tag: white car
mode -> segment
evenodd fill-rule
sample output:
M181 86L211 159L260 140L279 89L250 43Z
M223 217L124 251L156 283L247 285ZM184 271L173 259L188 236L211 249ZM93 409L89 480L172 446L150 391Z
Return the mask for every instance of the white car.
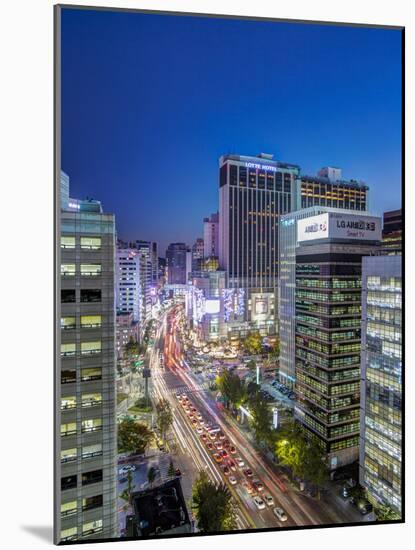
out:
M255 496L253 499L256 506L258 510L262 510L265 509L265 504L263 500L259 496Z
M229 476L229 478L228 478L231 485L235 485L237 484L237 480L235 476Z
M281 522L287 521L287 516L282 508L277 507L273 509L274 516L275 515Z
M271 495L267 494L268 495L264 495L264 497L263 497L267 505L270 507L275 505L273 497Z
M136 470L136 466L134 465L125 465L119 469L119 475L121 475L125 474L129 471L134 471Z
M237 457L234 459L239 469L243 468L245 465L245 463L241 458Z
M203 428L199 426L196 430L198 434L202 434L203 432Z

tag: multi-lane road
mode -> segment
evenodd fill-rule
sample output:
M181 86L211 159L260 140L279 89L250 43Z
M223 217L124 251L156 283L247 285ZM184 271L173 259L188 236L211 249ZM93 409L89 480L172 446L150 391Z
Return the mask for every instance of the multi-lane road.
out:
M196 379L184 360L178 335L178 315L181 309L177 307L162 317L150 357L154 397L168 399L172 407L174 419L172 427L181 452L191 457L195 472L204 470L212 480L227 484L237 506L237 523L239 529L250 529L329 524L361 521L355 510L348 506L330 504L308 497L295 490L257 450L251 440L241 430L236 421L222 411L221 405L214 400L207 388ZM230 472L237 480L236 485L230 485L229 476L224 475L222 466L229 460L227 458L219 465L214 459L213 455L216 449L208 450L207 441L195 429L208 423L218 426L224 435L236 449L236 456L244 462L244 467ZM262 499L264 495L272 495L274 504L261 510L256 507L253 496L248 493L242 482L257 479L264 485L263 491L257 493ZM201 414L204 424L193 424L178 398L182 394L187 396L189 404ZM278 519L272 510L276 507L281 507L286 512L287 520L283 522ZM248 468L252 470L254 476L248 479L243 471ZM160 352L164 357L164 367L159 364Z

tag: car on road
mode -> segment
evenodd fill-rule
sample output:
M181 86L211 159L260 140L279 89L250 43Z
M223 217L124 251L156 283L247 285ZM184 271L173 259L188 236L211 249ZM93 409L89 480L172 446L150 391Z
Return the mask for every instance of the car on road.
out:
M199 411L197 414L196 412L196 416L199 420L202 419L202 415Z
M227 463L231 470L235 472L237 468L236 469L236 464L234 460L231 458L229 458Z
M209 451L213 451L214 449L214 447L212 443L210 442L209 441L206 445L206 446Z
M208 437L205 433L202 433L201 436L201 440L205 442L207 441L207 437ZM203 430L201 431L203 432Z
M209 432L209 439L213 441L216 440L216 433L213 433Z
M223 458L225 459L229 457L229 456L228 452L224 449L220 451L219 452L219 453L222 457Z
M180 477L182 474L180 469L178 467L175 471L175 473L176 477Z
M220 440L224 440L226 438L225 434L221 431L219 431L218 434L218 436Z
M136 466L134 465L125 465L119 469L119 475L123 475L130 471L134 471L136 470Z
M228 439L224 439L223 442L223 446L226 450L227 449L229 448L231 444L229 440Z
M239 457L235 457L235 461L239 469L243 468L245 466L245 462Z
M242 485L247 492L248 494L252 494L254 491L253 487L252 486L249 481L245 480L243 480L242 483Z
M198 418L199 422L199 423L202 427L204 425L204 421L203 418Z
M233 455L236 454L236 450L235 446L231 445L229 448L230 455L231 454Z
M265 509L265 504L261 497L257 496L256 495L253 499L254 502L258 510L262 510Z
M214 460L218 463L221 463L223 461L223 457L218 453L214 453L213 456Z
M203 428L200 426L199 425L196 429L196 430L198 434L202 434L203 432Z
M263 497L267 505L270 506L270 507L275 505L274 500L272 496L273 495L267 494Z
M251 478L253 477L253 473L251 469L250 468L246 468L243 472L246 477Z
M221 450L223 449L223 445L222 442L218 441L217 440L214 444L214 445L217 450Z
M191 422L194 427L198 426L196 425L198 424L196 419L192 419Z
M224 474L226 476L230 475L230 468L226 465L222 465L221 467Z
M275 515L281 522L287 521L287 516L283 509L279 507L277 507L273 509L274 516Z
M235 485L237 484L237 480L235 476L229 476L229 481L231 485Z
M261 492L264 490L264 486L260 480L256 479L252 481L252 484L256 490L256 491Z

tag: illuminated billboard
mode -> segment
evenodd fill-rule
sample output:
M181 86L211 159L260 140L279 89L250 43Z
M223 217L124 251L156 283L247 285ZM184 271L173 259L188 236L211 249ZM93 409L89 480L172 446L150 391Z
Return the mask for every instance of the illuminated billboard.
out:
M218 299L206 299L205 306L205 313L210 314L216 314L220 312L220 300Z
M330 239L336 239L370 241L381 241L381 218L356 214L348 214L328 212L322 214L303 219L297 220L297 239L299 243L304 242L330 238Z

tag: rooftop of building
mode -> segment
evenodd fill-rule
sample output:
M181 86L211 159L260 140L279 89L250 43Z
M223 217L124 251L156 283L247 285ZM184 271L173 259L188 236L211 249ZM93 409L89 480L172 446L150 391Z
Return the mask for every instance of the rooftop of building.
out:
M220 165L222 165L227 161L247 162L248 163L260 164L273 166L278 168L300 170L299 165L278 161L273 159L274 155L265 153L261 153L256 156L250 156L230 154L225 154L220 157Z
M135 532L134 534L127 533L131 536L146 536L159 534L188 533L191 526L179 478L174 478L160 486L142 491L133 494L132 498L134 513L132 520L129 521L130 525L129 530Z
M312 183L319 183L335 185L339 185L353 189L361 190L366 191L364 190L369 190L369 187L363 182L355 180L340 180L334 181L327 178L305 175L301 175L301 181Z

